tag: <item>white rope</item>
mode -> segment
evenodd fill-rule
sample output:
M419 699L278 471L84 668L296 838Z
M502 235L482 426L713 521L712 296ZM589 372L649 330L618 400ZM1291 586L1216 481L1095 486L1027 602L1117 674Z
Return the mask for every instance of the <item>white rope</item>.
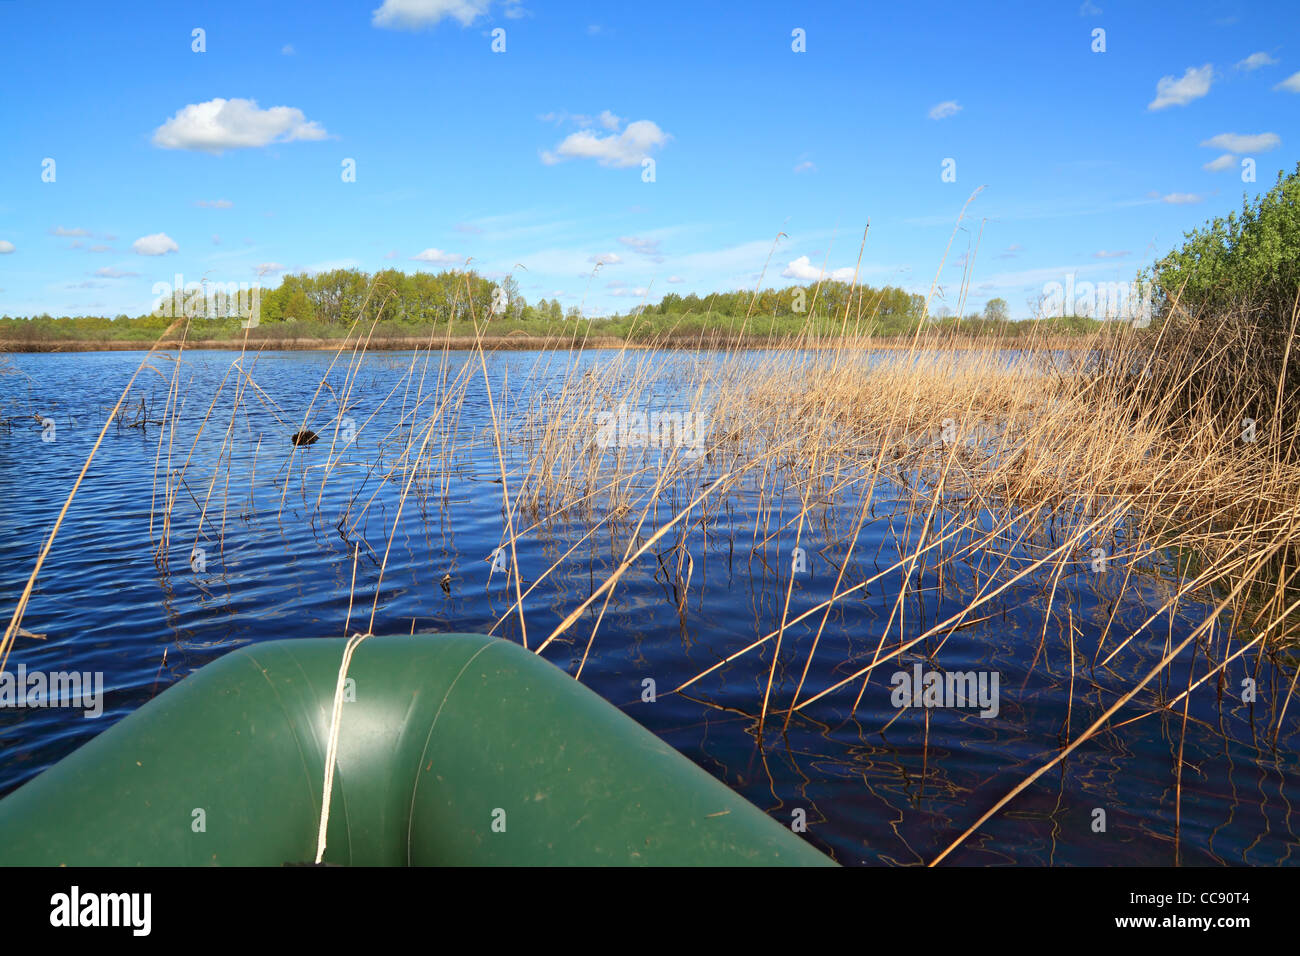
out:
M369 633L364 634L357 632L349 639L344 651L337 681L333 704L330 731L325 760L325 771L322 806L315 863L321 864L325 850L333 781L341 723L342 707L347 674L354 651L361 642L373 635Z

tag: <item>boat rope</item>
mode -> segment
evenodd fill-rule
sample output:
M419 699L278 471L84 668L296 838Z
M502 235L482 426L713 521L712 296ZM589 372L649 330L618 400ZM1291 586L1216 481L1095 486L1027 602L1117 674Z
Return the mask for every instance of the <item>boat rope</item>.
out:
M321 864L326 847L326 840L339 735L341 726L342 707L348 671L353 654L358 645L373 634L356 632L349 639L344 651L338 675L333 703L330 731L326 750L322 805L315 864Z

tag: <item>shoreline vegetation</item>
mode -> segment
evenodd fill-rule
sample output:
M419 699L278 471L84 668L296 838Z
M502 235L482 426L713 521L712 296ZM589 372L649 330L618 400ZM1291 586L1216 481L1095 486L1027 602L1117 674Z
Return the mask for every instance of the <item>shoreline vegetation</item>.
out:
M174 321L173 316L0 318L0 351L27 352L119 351L179 345L182 333L186 349L329 350L353 339L358 327L364 328L367 350L406 350L418 348L556 349L661 348L785 348L795 341L812 348L855 343L873 349L910 348L919 336L950 348L1007 347L1053 339L1065 347L1090 336L1114 334L1132 322L1072 316L1015 321L999 315L920 319L923 303L907 313L881 315L877 310L856 318L852 311L870 307L874 290L860 288L836 316L787 314L758 315L652 311L656 306L634 315L602 318L484 316L484 320L418 321L390 318L368 306L380 293L379 278L357 273L328 280L368 282L372 294L337 321L286 319L263 319L247 330L238 316L211 318L192 316L181 331L166 332ZM460 278L468 286L475 281L471 273Z
M853 348L868 351L907 351L914 350L965 351L1031 348L1066 351L1098 347L1096 337L1083 335L1051 338L987 337L960 335L923 335L918 339L910 336L846 338L823 341L785 338L684 336L636 343L604 335L574 342L572 337L520 335L456 336L413 337L403 336L376 338L365 344L368 352L428 350L467 351L493 351L598 350L783 350L796 349L814 351ZM247 338L186 339L185 351L335 351L342 345L352 348L356 341L345 337L285 340L251 337ZM77 339L17 342L0 338L0 351L12 354L139 351L149 351L154 341L120 340L81 340ZM162 340L160 351L181 345L179 340Z

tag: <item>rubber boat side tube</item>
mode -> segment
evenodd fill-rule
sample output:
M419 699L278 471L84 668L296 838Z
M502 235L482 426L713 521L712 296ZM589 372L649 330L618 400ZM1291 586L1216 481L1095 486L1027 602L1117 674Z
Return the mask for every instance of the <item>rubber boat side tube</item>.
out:
M831 860L556 667L509 641L475 634L370 637L357 648L348 672L353 683L343 710L325 861L353 865L827 865ZM234 651L187 677L0 802L0 865L280 865L314 860L332 704L345 640L299 639L256 644Z

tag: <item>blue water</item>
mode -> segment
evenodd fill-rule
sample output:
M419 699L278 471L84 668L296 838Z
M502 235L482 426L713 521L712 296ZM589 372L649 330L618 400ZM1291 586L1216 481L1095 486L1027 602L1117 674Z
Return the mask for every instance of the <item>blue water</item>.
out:
M346 354L327 375L334 353L267 353L242 360L253 381L232 417L238 353L198 352L182 356L179 426L109 427L40 576L22 625L46 639L19 638L7 667L103 672L107 706L98 720L70 708L0 708L0 793L13 789L192 671L243 644L287 637L342 636L373 623L374 633L486 631L523 641L512 584L486 560L505 537L501 468L490 432L491 412L476 354L414 355L373 353L350 370ZM806 815L806 838L845 864L910 865L929 862L991 806L1077 736L1202 619L1206 608L1190 601L1143 632L1104 667L1096 666L1160 604L1125 588L1104 653L1097 646L1125 569L1090 574L1085 560L1060 580L1045 628L1046 590L1037 578L1012 587L971 616L985 620L915 646L907 654L813 703L782 724L823 614L786 628L774 669L772 640L674 695L670 690L780 626L796 526L777 531L800 507L791 490L764 515L754 482L727 493L657 543L543 655L574 674L601 615L580 680L785 824ZM1193 694L1184 738L1182 712L1152 711L1206 671L1205 650L1194 661L1186 653L1093 737L1027 789L947 858L960 865L1274 864L1291 862L1297 841L1291 814L1300 706L1291 707L1274 747L1273 727L1295 671L1294 654L1249 652ZM43 544L114 403L144 354L11 355L0 386L0 610L7 621ZM596 500L592 512L516 513L516 556L524 587L541 582L524 601L527 640L533 648L614 571L630 541L649 538L659 523L613 516ZM832 605L801 700L855 673L876 655L902 583L897 572ZM502 353L486 358L497 414L512 422L572 370L611 361L608 353ZM971 708L896 709L889 675L922 666L999 675L999 713L987 719ZM800 534L809 570L795 577L787 620L830 597L856 516L841 504L814 507ZM967 605L977 560L911 578L901 631L911 638ZM463 402L443 418L458 451L426 462L401 503L409 473L394 466L437 407L438 382L473 375ZM880 487L878 516L861 528L844 584L857 584L893 562L915 528L888 518L890 487ZM175 356L154 356L137 379L127 416L162 419ZM507 488L518 485L530 447L506 427ZM1139 570L1157 596L1175 573L1171 564L1153 562ZM357 440L331 457L329 443L342 416L357 424ZM309 423L323 438L309 449L289 443L316 395ZM160 552L168 470L177 480L167 547ZM710 362L711 356L681 353L637 357L654 364ZM657 514L666 522L692 490L677 487ZM757 714L771 674L773 710L759 736ZM1238 699L1246 676L1259 681L1254 705ZM354 380L349 408L338 408L350 371ZM1207 649L1219 664L1226 646L1221 635ZM656 396L666 409L679 399L668 386ZM701 461L698 492L717 461ZM192 569L193 548L204 550L205 567ZM652 703L642 699L647 677L658 691ZM597 532L563 558L603 518Z

